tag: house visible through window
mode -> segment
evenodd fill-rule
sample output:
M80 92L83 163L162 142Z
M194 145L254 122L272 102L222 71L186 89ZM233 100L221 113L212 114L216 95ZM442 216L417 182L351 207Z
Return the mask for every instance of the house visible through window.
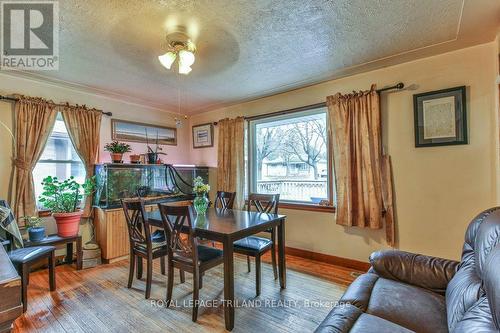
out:
M33 171L33 176L35 188L35 194L38 203L38 197L42 192L43 188L41 184L43 179L48 176L54 176L62 180L69 178L70 176L74 176L76 181L80 183L84 183L86 172L82 162L75 150L68 134L67 129L60 113L58 115L53 130L47 142L41 157L37 163Z
M331 200L329 196L328 149L326 118L326 107L313 109L251 120L249 122L250 191L258 193L280 193L280 201L301 203L318 204L322 199Z

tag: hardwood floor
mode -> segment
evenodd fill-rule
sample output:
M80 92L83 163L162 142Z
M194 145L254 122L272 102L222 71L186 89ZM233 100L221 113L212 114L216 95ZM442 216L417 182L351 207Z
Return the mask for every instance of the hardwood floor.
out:
M186 274L186 282L181 284L176 270L173 298L177 302L176 307L165 308L163 302L166 291L166 277L160 274L159 262L155 262L151 300L144 299L145 279L134 281L132 289L126 289L128 261L114 263L76 272L74 266L63 265L56 268L57 288L56 292L49 292L47 269L31 273L28 291L28 311L14 323L14 332L225 332L221 299L223 287L222 267L214 268L206 273L200 293L200 309L197 324L191 321L192 280L190 274ZM262 266L262 295L255 299L254 271L248 274L245 260L242 256L235 258L235 290L238 303L234 332L308 332L314 330L345 290L345 285L349 284L359 272L344 268L287 255L287 290L280 291L279 282L274 280L271 266L265 262ZM264 262L271 260L266 256Z

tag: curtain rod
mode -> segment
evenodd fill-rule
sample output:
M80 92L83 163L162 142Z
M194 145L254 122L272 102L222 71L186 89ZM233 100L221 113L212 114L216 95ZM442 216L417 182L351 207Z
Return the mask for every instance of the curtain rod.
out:
M10 101L14 102L18 101L18 99L13 97L3 96L0 95L0 100ZM101 110L96 110L102 113L104 115L108 116L112 116L112 112L105 112ZM51 103L54 104L56 106L67 106L70 104L65 104Z
M254 116L244 117L245 120L253 120L266 117L283 115L291 113L303 111L317 108L326 107L326 102L321 102L315 104L284 110L270 113L259 115ZM400 82L395 85L375 90L379 93L384 92L390 90L400 90L404 88L404 83ZM213 122L213 125L216 126L219 122Z

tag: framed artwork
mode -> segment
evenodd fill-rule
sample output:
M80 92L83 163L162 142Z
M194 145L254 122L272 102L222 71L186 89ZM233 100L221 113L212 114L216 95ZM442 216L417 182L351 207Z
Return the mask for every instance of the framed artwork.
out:
M468 133L466 103L466 86L452 88L413 95L414 105L414 117L415 147L441 146L448 145L459 145L468 143Z
M192 127L193 143L193 148L200 148L213 147L213 123L208 123L206 124L196 125Z
M177 129L172 127L167 127L142 123L113 119L111 120L112 140L155 144L157 139L159 145L177 145Z

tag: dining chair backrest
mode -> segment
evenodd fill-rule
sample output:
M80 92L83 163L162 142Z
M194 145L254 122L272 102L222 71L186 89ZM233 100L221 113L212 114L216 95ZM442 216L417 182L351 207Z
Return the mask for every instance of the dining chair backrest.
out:
M146 213L145 212L144 200L140 199L123 199L121 201L129 233L129 238L131 246L134 247L137 245L141 245L147 248L151 248L151 232Z
M236 192L232 192L218 191L216 197L214 207L216 208L229 209L233 209L233 207L236 195Z
M280 194L266 194L250 193L248 197L247 208L248 211L256 211L262 213L269 213L278 214L279 200Z
M169 255L174 259L179 259L185 261L190 261L193 263L198 263L198 253L197 249L198 245L198 240L194 233L193 225L194 217L192 206L173 206L166 204L159 204L158 206L162 218L163 226L167 234L169 251ZM183 235L187 235L187 237L183 237Z

